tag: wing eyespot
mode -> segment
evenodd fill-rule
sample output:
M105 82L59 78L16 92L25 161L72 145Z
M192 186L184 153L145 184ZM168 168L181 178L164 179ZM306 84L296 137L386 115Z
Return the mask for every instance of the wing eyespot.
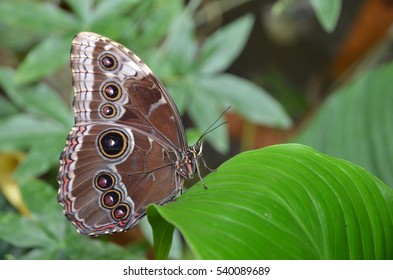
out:
M111 190L102 194L101 199L101 205L106 208L111 209L117 206L121 200L122 198L120 192L116 190Z
M98 189L102 191L105 191L111 188L116 184L116 180L114 176L108 172L102 172L95 176L94 181L94 186Z
M112 218L115 220L121 220L127 218L130 213L130 209L128 205L126 204L121 204L112 210Z
M119 66L117 58L112 54L108 53L104 53L99 56L98 61L101 68L106 71L112 71L114 70Z
M109 103L105 103L107 104L103 104L100 108L100 112L102 116L106 119L110 119L115 117L117 114L117 110L115 106Z
M104 84L101 89L101 93L104 98L109 101L116 101L120 99L122 95L122 91L120 86L117 84L113 82L108 82Z
M97 141L98 149L101 154L104 158L113 159L119 158L125 154L128 150L128 144L129 142L125 133L122 131L114 129L110 129L98 135Z

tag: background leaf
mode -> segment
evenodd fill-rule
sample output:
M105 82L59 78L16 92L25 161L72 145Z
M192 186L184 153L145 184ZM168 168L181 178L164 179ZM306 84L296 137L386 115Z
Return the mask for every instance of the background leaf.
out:
M26 253L17 258L23 259L129 259L143 258L144 246L122 247L108 242L104 240L95 239L77 234L74 228L65 218L61 210L61 206L56 202L56 193L51 186L40 180L30 180L22 183L21 189L25 201L32 215L28 217L24 217L13 213L4 213L0 212L0 238L10 244L27 249ZM16 256L8 255L8 259Z
M239 55L244 48L252 28L254 21L252 15L246 15L225 26L217 31L205 41L201 49L201 68L200 72L206 74L214 74L226 70L234 61Z
M21 183L21 191L25 202L31 214L31 219L34 224L39 227L42 232L46 234L46 243L44 247L50 247L49 240L52 245L57 243L64 237L64 233L67 223L63 218L63 213L60 211L53 211L56 209L60 209L56 199L54 199L56 194L49 184L41 180L31 179L32 180L27 180Z
M37 247L48 245L48 240L46 234L33 222L27 218L16 214L17 213L0 213L0 222L2 226L0 228L0 238L5 241L16 246L24 248ZM29 232L28 236L25 232Z
M20 65L17 71L15 79L17 83L25 83L35 81L57 70L66 63L69 59L69 45L71 41L71 37L61 38L63 37L49 37L41 43L31 50L25 59ZM45 65L45 67L41 66Z
M210 102L203 103L202 100L209 98L207 93L199 92L194 92L193 96L193 106L188 107L188 111L192 119L194 120L196 125L199 129L199 136L221 115L224 110L220 102L210 98ZM216 150L222 153L226 153L228 151L229 143L228 134L225 125L219 128L214 130L206 135L206 137Z
M200 93L205 95L207 99L209 95L216 98L219 103L221 100L221 107L230 106L236 111L252 122L274 127L287 128L291 126L291 121L281 105L266 92L263 89L248 81L239 77L229 74L223 74L215 76L207 77L201 80L198 85Z
M349 160L362 166L380 178L393 188L393 161L393 151L390 147L393 136L393 111L391 105L393 101L393 83L391 77L393 69L393 62L377 69L365 71L353 79L351 83L339 89L328 98L305 129L294 141L311 146L327 154Z
M74 18L72 15L65 12L57 6L48 2L26 1L18 0L16 1L2 1L0 4L0 22L16 27L26 28L35 32L39 32L44 34L48 32L63 32L66 30L75 29L75 23Z
M337 24L339 17L339 15L341 10L342 0L311 0L311 4L314 9L319 20L323 28L328 32L333 32Z
M66 132L61 132L56 135L55 133L49 137L44 137L39 140L32 143L27 156L14 172L14 176L21 181L31 178L40 176L44 174L49 171L53 166L57 166L59 162L59 152L63 149L65 144Z
M203 259L389 259L393 257L393 241L390 237L393 233L393 191L376 178L354 164L325 155L307 147L293 144L270 147L240 154L223 164L216 172L205 178L208 190L203 189L199 184L181 196L174 202L164 206L154 206L163 218L178 228L197 257ZM152 228L157 227L159 223L153 223Z
M191 67L193 61L196 57L197 46L195 38L195 25L193 21L192 16L187 9L181 12L173 21L168 32L166 39L160 51L161 57L165 59L171 61L171 69L173 75L178 75L181 73L187 73Z
M17 113L18 111L16 107L12 103L2 96L0 96L0 118L3 118L8 117Z
M19 114L5 119L0 120L0 128L7 132L7 134L0 134L0 150L13 149L31 146L35 143L40 143L43 138L56 138L60 134L64 133L64 140L67 135L67 131L64 130L64 127L57 122L50 119L39 117L29 114Z
M44 83L40 83L30 86L20 86L15 81L15 71L6 67L0 67L0 83L8 97L15 105L27 111L52 118L61 122L67 127L71 127L73 117L70 110L61 99L58 93Z
M93 14L92 15L93 18L95 22L102 21L106 21L108 20L108 11L112 11L109 15L110 17L114 17L115 18L121 16L124 12L129 10L129 9L135 5L135 3L140 2L140 0L113 0L111 1L99 1ZM116 7L115 9L112 7Z
M87 18L89 18L89 14L90 14L92 9L93 3L94 0L65 0L65 1L72 9L75 14L76 15L83 21L87 21Z

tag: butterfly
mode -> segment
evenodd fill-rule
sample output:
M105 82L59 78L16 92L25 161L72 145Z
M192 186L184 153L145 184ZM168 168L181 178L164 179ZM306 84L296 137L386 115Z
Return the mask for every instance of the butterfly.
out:
M137 224L146 214L146 207L153 203L161 205L174 200L180 194L185 179L190 179L197 171L199 175L199 161L202 155L202 139L198 140L195 145L189 147L179 113L174 102L162 84L145 63L126 47L103 36L89 32L81 32L75 36L72 42L71 57L72 80L75 93L73 104L75 115L75 124L68 135L65 147L60 156L60 166L58 176L59 189L57 199L64 209L64 213L76 228L79 233L89 235L99 235L128 230Z

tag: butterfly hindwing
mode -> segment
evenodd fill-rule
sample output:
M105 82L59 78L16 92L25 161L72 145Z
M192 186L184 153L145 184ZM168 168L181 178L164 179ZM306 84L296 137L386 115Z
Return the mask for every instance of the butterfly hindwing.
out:
M162 204L174 199L182 187L183 179L176 170L176 163L181 161L187 148L187 143L179 114L172 100L160 82L146 65L134 54L123 46L97 34L82 31L73 39L71 53L71 64L75 94L74 100L75 124L67 139L66 146L60 158L58 201L63 205L65 214L73 223L80 233L96 235L126 230L134 225L145 215L147 205L154 203Z

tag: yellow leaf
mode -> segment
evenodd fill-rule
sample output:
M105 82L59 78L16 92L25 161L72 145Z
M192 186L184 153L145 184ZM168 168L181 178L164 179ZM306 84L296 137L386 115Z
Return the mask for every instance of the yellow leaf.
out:
M13 173L21 161L24 159L25 155L19 152L9 152L5 153L0 153L0 190L12 206L16 208L22 215L27 216L31 216L28 209L23 201L18 182L13 178Z

